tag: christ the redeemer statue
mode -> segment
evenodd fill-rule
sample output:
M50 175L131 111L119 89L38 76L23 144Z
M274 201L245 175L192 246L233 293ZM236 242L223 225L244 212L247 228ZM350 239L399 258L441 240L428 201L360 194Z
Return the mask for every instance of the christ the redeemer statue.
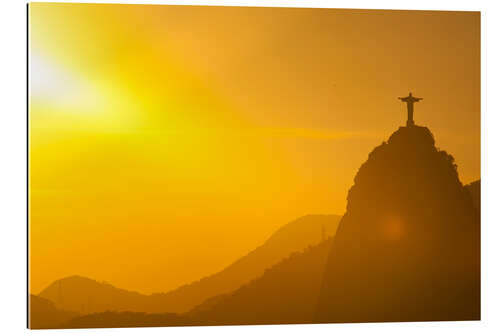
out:
M410 91L409 96L405 97L399 97L400 100L407 103L408 118L407 121L407 127L411 127L415 124L413 118L413 110L414 112L413 103L418 102L424 98L421 98L413 97L411 92Z

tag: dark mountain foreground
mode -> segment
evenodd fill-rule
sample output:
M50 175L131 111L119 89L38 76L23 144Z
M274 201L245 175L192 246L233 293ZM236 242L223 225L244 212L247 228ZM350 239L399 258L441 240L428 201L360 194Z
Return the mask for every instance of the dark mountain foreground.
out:
M479 215L469 190L460 183L453 157L435 147L433 135L425 126L402 127L391 136L388 142L376 147L357 173L353 187L349 190L347 210L341 221L330 251L315 320L319 322L430 321L435 320L480 320L480 226Z

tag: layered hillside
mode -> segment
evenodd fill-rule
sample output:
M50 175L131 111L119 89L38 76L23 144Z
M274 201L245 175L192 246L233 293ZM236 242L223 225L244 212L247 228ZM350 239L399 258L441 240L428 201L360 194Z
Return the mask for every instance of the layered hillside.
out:
M263 275L245 284L233 292L212 297L185 314L159 313L151 314L127 311L119 312L108 311L80 316L65 323L62 327L69 328L118 327L180 326L185 325L215 325L250 324L308 323L313 321L326 262L333 237L331 237L317 245L309 247L301 252L295 252L285 259L265 271Z
M155 313L184 313L208 299L214 296L231 292L248 282L262 275L265 270L289 256L291 252L301 251L309 246L320 243L323 239L331 236L335 233L340 217L336 215L307 215L285 225L278 230L262 245L219 272L195 282L183 286L170 292L148 295L117 288L109 284L78 276L67 277L54 282L38 295L49 300L62 309L87 314L109 311L125 311Z

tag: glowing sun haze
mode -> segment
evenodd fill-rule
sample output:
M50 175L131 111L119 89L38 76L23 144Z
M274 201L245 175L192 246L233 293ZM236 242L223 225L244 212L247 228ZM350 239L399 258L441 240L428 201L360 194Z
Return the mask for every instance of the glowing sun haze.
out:
M415 122L430 127L439 146L455 156L461 180L466 183L480 178L480 97L479 12L429 12L267 8L31 3L30 8L30 290L36 294L54 280L76 274L107 281L116 286L146 293L165 291L220 270L265 241L277 228L302 215L316 213L343 213L348 190L358 169L370 151L406 121L405 107L396 97L406 96L409 90L424 100L415 106Z

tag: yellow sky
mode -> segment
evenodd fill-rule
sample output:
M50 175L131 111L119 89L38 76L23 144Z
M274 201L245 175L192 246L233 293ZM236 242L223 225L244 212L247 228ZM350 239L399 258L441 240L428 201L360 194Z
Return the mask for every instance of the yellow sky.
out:
M280 226L306 213L344 213L347 192L358 168L373 147L383 141L406 120L405 106L396 99L410 91L425 99L416 105L415 121L432 129L439 147L454 155L462 181L467 183L480 177L480 13L454 12L367 11L311 9L62 4L30 4L30 247L31 292L37 292L59 277L76 274L107 281L119 287L145 292L164 291L215 272L259 245Z

